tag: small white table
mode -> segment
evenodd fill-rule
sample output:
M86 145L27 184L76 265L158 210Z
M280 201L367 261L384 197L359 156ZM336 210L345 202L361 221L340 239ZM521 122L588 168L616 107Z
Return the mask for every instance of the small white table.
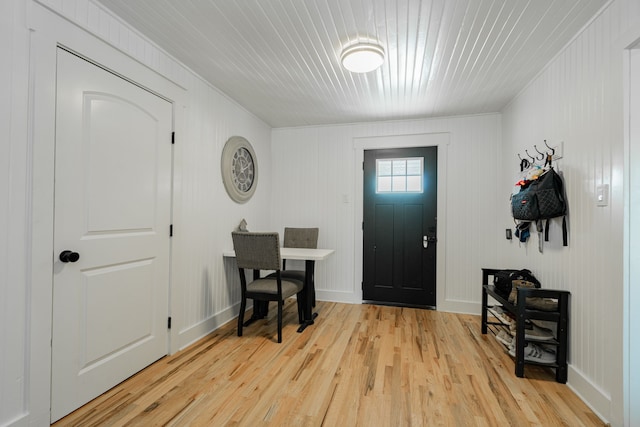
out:
M293 260L305 260L305 285L306 289L305 294L306 297L304 307L303 322L298 329L298 332L302 332L308 326L314 324L314 320L318 313L313 313L313 308L315 304L315 288L314 277L315 261L319 261L324 260L336 251L332 249L293 248L281 247L280 254L282 259ZM227 250L222 255L226 257L235 257L235 250ZM256 308L254 305L254 315L251 319L255 320L256 312ZM263 317L267 312L261 312L258 315Z
M320 249L298 248L291 248L283 247L280 248L281 258L291 260L301 260L308 261L306 260L318 261L326 259L336 251L332 249ZM222 255L226 257L235 257L235 250L227 250Z

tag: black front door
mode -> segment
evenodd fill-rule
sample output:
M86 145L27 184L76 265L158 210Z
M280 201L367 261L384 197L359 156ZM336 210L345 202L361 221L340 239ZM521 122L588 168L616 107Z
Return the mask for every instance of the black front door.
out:
M436 225L437 203L437 147L411 148L375 150L364 150L364 161L363 296L365 301L427 307L436 307Z

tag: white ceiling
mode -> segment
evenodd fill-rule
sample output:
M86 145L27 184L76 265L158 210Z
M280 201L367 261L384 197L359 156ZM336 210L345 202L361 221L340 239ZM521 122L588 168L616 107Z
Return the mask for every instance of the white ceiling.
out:
M601 0L235 0L98 0L104 5L158 45L244 107L273 127L282 127L446 116L500 111L608 1ZM354 38L373 38L379 40L386 52L385 63L378 70L365 74L353 74L341 68L339 59L342 47Z

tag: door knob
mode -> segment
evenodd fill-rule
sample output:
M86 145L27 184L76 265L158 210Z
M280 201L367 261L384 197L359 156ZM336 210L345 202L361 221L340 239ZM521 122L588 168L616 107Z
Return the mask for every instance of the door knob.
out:
M433 243L437 242L437 237L433 236L423 236L423 246L426 250L427 247L428 249L429 243Z
M64 263L73 262L71 263L78 261L80 257L80 255L76 252L75 252L68 250L63 250L59 255L59 259Z

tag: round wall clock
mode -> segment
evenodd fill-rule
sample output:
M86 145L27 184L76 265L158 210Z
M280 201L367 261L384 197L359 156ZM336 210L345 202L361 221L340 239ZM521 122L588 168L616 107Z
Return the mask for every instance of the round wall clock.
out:
M257 166L257 159L254 151L251 145L245 138L238 136L233 136L226 142L222 153L221 162L222 179L226 190L231 198L238 203L244 203L250 199L255 191L257 184L258 173Z

